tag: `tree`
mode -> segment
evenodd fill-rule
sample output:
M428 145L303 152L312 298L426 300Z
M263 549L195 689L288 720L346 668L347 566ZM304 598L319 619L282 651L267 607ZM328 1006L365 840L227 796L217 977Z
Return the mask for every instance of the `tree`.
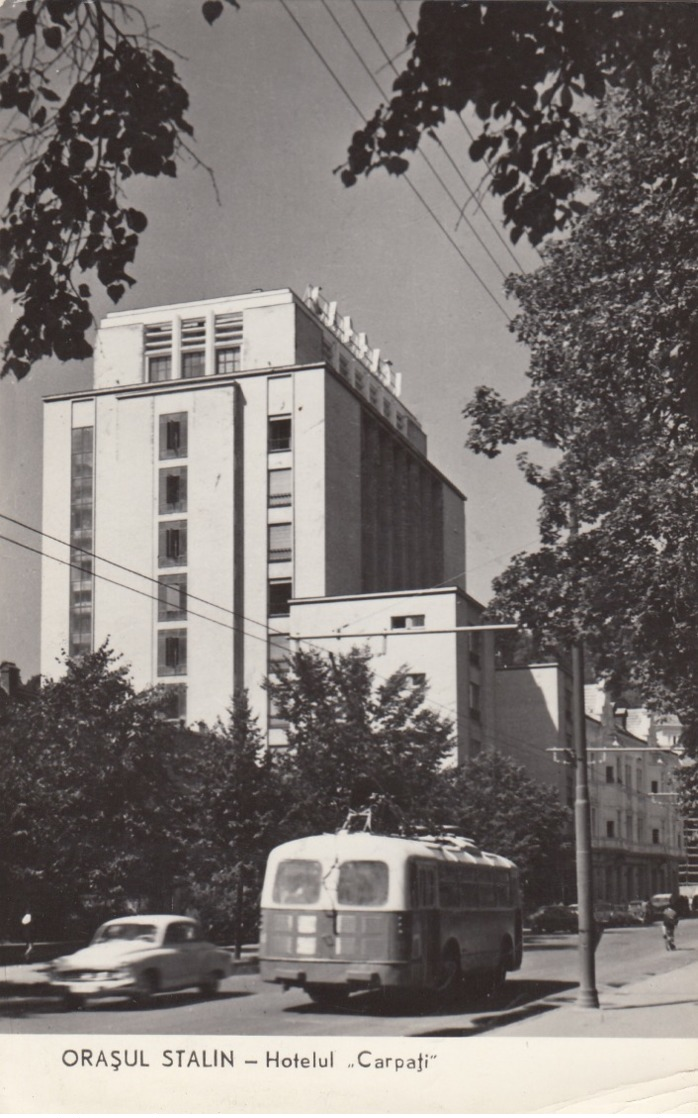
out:
M569 812L560 805L557 789L532 781L525 768L499 752L483 751L463 766L447 772L441 810L451 811L451 821L461 834L468 835L482 848L512 859L520 869L527 906L534 906L544 901L559 900L570 868L570 853L568 845Z
M288 753L278 761L288 807L278 825L280 834L286 839L324 830L335 830L344 823L348 810L360 810L372 796L392 805L394 828L430 822L428 804L445 762L454 747L451 724L425 707L426 685L412 685L405 670L393 673L387 681L378 683L371 668L369 651L356 648L345 654L327 657L316 651L295 653L278 676L268 678L267 688L277 716L288 721Z
M238 950L243 941L253 939L257 933L259 898L267 855L277 840L277 823L281 809L281 791L275 768L251 711L247 694L243 692L234 696L227 724L219 723L211 730L202 730L193 765L191 793L191 839L186 849L184 877L187 900L198 912L204 925L215 939L236 943Z
M64 677L44 685L34 699L7 707L0 729L3 772L0 846L4 896L35 907L41 932L61 935L88 905L90 928L101 915L122 911L130 899L159 905L169 902L178 871L187 826L186 775L191 736L162 720L163 697L156 691L135 692L125 667L106 645L93 653L67 662Z
M121 0L30 0L0 24L0 108L10 112L10 129L0 147L0 155L16 163L17 181L9 196L0 233L0 289L11 293L21 308L5 345L1 373L24 377L38 359L54 355L61 361L89 356L93 351L85 335L92 325L90 284L81 280L83 273L96 279L115 303L135 279L128 273L148 216L127 204L123 186L132 175L177 176L177 161L186 155L198 161L191 146L192 129L185 115L190 101L166 49L160 47L139 7ZM201 12L211 25L224 9L223 0L205 0Z
M582 170L592 201L569 238L545 249L543 265L533 274L511 278L508 285L522 307L513 329L530 351L529 392L508 404L489 388L480 388L464 412L473 422L467 443L473 451L494 457L504 445L535 439L556 451L556 464L543 469L523 453L519 460L528 480L541 490L541 551L516 557L495 585L494 615L514 616L535 632L538 647L557 648L582 635L612 691L635 685L652 708L676 712L684 723L687 743L698 742L698 437L695 370L698 353L698 278L693 247L698 231L697 70L687 70L681 80L658 65L652 84L616 94L586 135L589 149Z
M474 161L487 160L491 193L502 197L505 221L510 224L513 242L526 233L534 245L551 232L565 227L584 211L584 200L579 197L579 163L587 152L582 123L589 106L601 104L608 91L650 83L657 60L676 75L695 63L698 31L692 4L592 3L570 0L521 3L517 0L482 3L477 0L426 0L421 6L417 31L408 37L411 54L394 84L395 94L388 105L381 105L364 127L353 135L342 177L347 186L381 166L392 175L404 174L410 164L405 155L415 151L425 135L434 136L449 114L472 109L483 123L481 133L473 138L469 153Z

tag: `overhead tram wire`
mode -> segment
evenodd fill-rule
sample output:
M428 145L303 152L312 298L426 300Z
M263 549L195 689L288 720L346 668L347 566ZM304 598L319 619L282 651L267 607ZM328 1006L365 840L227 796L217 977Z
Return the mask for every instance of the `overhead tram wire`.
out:
M63 559L0 533L0 539L15 546L66 567L82 571L85 569L79 564ZM206 621L233 632L239 632L246 636L268 645L268 638L249 631L242 626L210 617L187 608L187 615ZM465 715L460 715L450 707L425 695L424 705L432 709L434 713L444 712L455 725L469 726L470 722ZM91 570L90 576L127 591L156 602L160 601L159 596L137 588ZM290 638L317 652L329 657L332 650L302 637ZM538 750L522 739L518 741L509 738L510 743L534 752L538 755ZM157 580L139 572L123 567L126 572L153 582ZM37 529L29 528L29 530L46 537L54 542L64 542ZM240 616L225 607L209 602L212 608ZM380 683L389 683L388 678L374 671L373 676ZM245 617L247 621L267 629L265 623ZM271 636L286 635L273 630L268 629ZM112 561L102 558L101 562L112 563ZM356 634L358 644L362 634ZM499 735L503 740L507 740L507 735ZM73 546L72 551L83 550ZM339 634L336 639L346 639ZM121 565L113 563L116 567Z
M411 34L417 34L402 9L400 0L394 0L395 7ZM463 129L472 143L475 139L471 130L460 113L455 113ZM515 256L510 246L507 246L510 253L517 262L517 265L523 273L523 269ZM479 208L487 216L481 200L475 199ZM487 161L488 172L483 177L483 182L493 171ZM540 259L540 255L536 246L531 246L536 253Z
M469 219L464 215L462 206L428 156L422 149L418 147L417 151L447 195L495 267L506 280L508 273L501 266L487 245ZM323 6L337 27L352 51L382 97L387 99L388 95L383 89L351 38L325 0L321 0ZM373 31L356 4L356 0L352 0L353 5L373 36ZM381 48L387 59L387 53Z
M475 279L508 322L512 323L513 319L499 301L494 293L481 277L478 272L465 255L408 176L404 174L402 178L410 188L453 247ZM300 22L293 13L285 0L278 0L309 45L363 122L367 122L365 116L355 101Z
M30 545L0 534L0 539L40 556L41 558L51 560L67 567L85 572L83 567L78 563L63 559ZM107 576L90 570L90 576L154 601L160 602L159 596L118 581ZM261 641L266 644L267 638L247 631L240 627L227 622L215 619L191 610L187 608L187 614L209 622L232 631L239 631L245 635Z
M87 557L109 565L129 574L158 586L162 585L157 577L151 576L77 545L69 541L52 535L6 514L0 513L0 519L5 520L15 525ZM264 623L258 621L228 607L223 606L204 598L187 592L185 596L187 600L195 601L253 624L258 625L266 630L268 626Z
M350 0L353 6L386 60L386 65L390 65L397 77L399 72L380 39L359 6L357 0ZM465 209L468 203L462 205L458 203L446 186L426 154L420 146L416 150L427 163L447 191L450 197L456 204L459 214L459 220L464 220L476 237L480 239L472 224L465 214ZM444 143L433 132L432 137L442 150L468 191L470 196L469 200L477 200L475 192L468 182L465 176ZM518 270L524 272L523 267L514 252L512 248L484 208L480 207L483 216L490 226L504 248L512 259ZM388 95L383 91L377 81L373 79L376 86L383 97L387 99Z

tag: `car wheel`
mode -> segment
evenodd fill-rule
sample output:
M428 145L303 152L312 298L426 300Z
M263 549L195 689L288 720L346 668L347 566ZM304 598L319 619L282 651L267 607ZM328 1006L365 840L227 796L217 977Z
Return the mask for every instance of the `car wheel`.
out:
M137 988L133 995L132 999L137 1005L141 1006L147 1004L157 992L159 987L158 974L152 970L147 970L139 978Z
M198 988L201 994L206 997L213 997L218 992L222 975L218 970L210 973L207 977L200 982Z

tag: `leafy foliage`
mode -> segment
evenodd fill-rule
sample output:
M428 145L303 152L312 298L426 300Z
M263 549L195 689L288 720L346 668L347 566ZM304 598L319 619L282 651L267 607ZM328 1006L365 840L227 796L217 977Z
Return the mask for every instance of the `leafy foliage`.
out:
M444 762L453 748L451 725L424 706L426 685L413 686L404 671L395 672L386 682L378 684L369 665L370 653L357 647L345 655L328 658L314 651L294 653L286 670L266 682L277 716L288 721L289 753L279 762L288 808L278 827L285 838L337 828L343 823L349 809L360 809L372 795L386 798L394 805L395 827L429 821L427 804Z
M481 753L461 767L444 773L442 810L451 811L451 820L461 834L469 835L483 848L511 858L521 871L527 905L531 907L543 902L559 899L565 874L569 871L570 850L566 842L570 813L560 805L558 793L554 788L538 784L529 777L525 769L502 753L486 751Z
M135 280L128 270L147 222L146 214L126 204L123 186L132 175L176 177L178 159L193 152L188 142L193 131L185 115L190 101L170 58L153 37L144 16L137 8L120 0L27 0L17 15L0 20L0 108L10 113L10 129L0 147L0 156L18 162L17 182L9 196L0 233L0 289L11 293L21 309L5 345L1 373L24 377L38 359L54 355L62 361L85 358L93 352L86 335L92 325L90 283L81 281L81 274L95 277L115 303ZM201 12L211 25L224 10L221 0L205 0Z
M203 923L215 938L228 942L248 942L256 938L259 898L267 854L277 841L277 823L281 807L281 788L245 693L235 695L227 723L201 732L193 764L190 807L191 817L191 840L185 853L184 888L188 902L199 914Z
M547 233L564 228L585 210L584 200L579 197L579 162L587 153L581 124L589 106L602 102L608 90L646 83L659 56L672 72L679 72L695 58L698 30L692 5L683 4L556 2L505 0L483 4L476 0L426 0L421 6L417 31L407 38L412 54L394 84L395 94L388 105L379 107L367 124L353 135L342 177L347 186L381 166L393 175L403 174L410 166L406 155L416 150L424 135L434 134L450 114L473 109L484 125L469 147L472 160L487 160L492 193L503 198L504 216L515 242L525 233L537 245Z
M91 655L67 663L64 677L44 686L34 698L7 707L0 730L3 771L0 854L4 896L20 896L38 912L40 930L51 931L51 924L77 918L81 911L92 908L91 924L106 911L113 916L131 901L147 898L156 906L171 894L186 826L186 777L189 736L162 721L162 699L157 691L135 692L125 669L105 645Z
M467 445L492 457L504 445L534 438L559 452L555 466L543 468L522 454L519 461L529 481L541 490L541 551L516 557L496 583L495 614L517 615L535 633L539 646L554 648L582 633L598 668L615 692L628 685L637 687L650 707L675 711L686 727L686 741L695 743L698 726L698 437L696 402L696 324L698 320L698 276L693 248L698 231L698 70L687 70L680 80L658 65L651 83L614 95L603 115L587 130L588 154L581 169L592 201L570 238L544 250L544 264L533 274L508 281L523 310L513 325L518 338L530 348L530 389L523 398L508 404L489 388L480 388L464 412L473 422Z

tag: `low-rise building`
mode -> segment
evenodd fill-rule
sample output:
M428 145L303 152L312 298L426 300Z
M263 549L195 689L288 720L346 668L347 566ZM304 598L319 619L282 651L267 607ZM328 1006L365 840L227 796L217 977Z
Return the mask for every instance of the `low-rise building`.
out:
M648 715L644 737L626 728L629 720L635 728L643 728L639 716L628 720L628 711L615 712L602 687L593 686L585 688L585 710L595 898L620 903L672 890L678 886L679 867L684 857L681 820L677 807L675 780L680 760L672 744L660 744ZM555 663L497 669L495 685L495 734L498 748L519 760L535 778L558 788L561 802L574 806L575 782L572 725L572 683L569 671Z

